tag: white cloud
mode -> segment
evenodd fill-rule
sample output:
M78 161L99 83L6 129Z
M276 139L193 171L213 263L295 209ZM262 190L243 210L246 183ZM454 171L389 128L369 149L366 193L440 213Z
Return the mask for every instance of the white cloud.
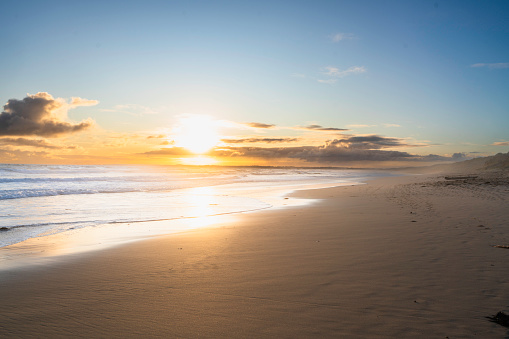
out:
M366 68L363 66L352 66L345 70L342 70L336 67L331 66L325 67L326 72L323 73L329 76L336 78L340 78L353 74L358 74L367 72Z
M332 84L336 83L337 81L337 79L329 79L325 80L321 79L316 80L321 83Z
M486 67L492 69L498 69L509 68L509 63L475 63L477 64L472 64L471 67L477 68Z
M332 66L327 66L322 73L330 78L326 79L317 79L317 81L321 83L332 84L336 83L338 78L342 78L354 74L359 74L367 72L366 68L363 66L352 66L345 70L342 70L336 67Z
M401 125L388 123L387 123L382 124L386 127L401 127Z
M330 36L330 37L333 42L338 42L343 40L347 40L354 39L355 37L355 35L351 33L337 33Z

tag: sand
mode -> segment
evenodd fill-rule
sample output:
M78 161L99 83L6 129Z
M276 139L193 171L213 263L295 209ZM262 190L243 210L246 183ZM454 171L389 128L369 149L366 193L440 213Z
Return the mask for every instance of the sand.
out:
M241 214L202 229L164 236L97 251L59 256L40 264L0 270L0 337L70 337L287 338L324 337L356 338L501 338L509 336L509 329L485 318L509 308L509 249L502 247L509 244L509 187L506 175L490 174L477 177L445 180L444 176L413 176L377 179L365 185L294 192L289 198L310 197L319 199L312 205Z

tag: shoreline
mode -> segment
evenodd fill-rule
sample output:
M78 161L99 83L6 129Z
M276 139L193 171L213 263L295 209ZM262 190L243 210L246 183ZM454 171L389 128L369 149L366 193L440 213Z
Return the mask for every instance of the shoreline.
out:
M109 224L126 224L145 221L172 220L255 210L264 207L287 205L281 196L291 190L316 186L327 187L344 182L359 181L381 173L356 171L352 172L326 170L316 172L303 169L275 172L262 170L256 171L243 169L234 171L205 173L202 168L190 173L184 172L181 167L160 169L151 167L144 172L138 167L121 167L110 173L105 173L106 168L96 168L90 173L84 173L80 167L72 166L65 166L54 172L34 166L25 171L13 171L7 179L8 186L4 186L2 198L3 216L0 227L0 246L4 247L33 238L91 227L97 228ZM119 234L128 233L131 230L121 229ZM36 190L30 189L32 185L38 186ZM30 171L36 176L31 178Z
M509 186L491 186L482 182L445 185L435 175L379 178L362 185L338 187L294 192L289 196L321 199L315 204L247 213L223 220L215 220L213 226L157 237L97 251L70 255L47 265L5 270L0 278L0 296L2 300L0 336L102 336L245 337L420 337L502 337L509 334L508 329L486 319L509 306L509 283L506 278L509 265L507 249L492 246L509 244L509 217L505 209L509 195Z
M295 192L364 184L373 178L365 177L363 181L348 181L331 184L298 184L274 187L262 192L251 188L237 188L233 190L229 184L211 187L206 187L207 191L212 188L214 193L208 192L211 198L199 205L204 209L208 209L206 204L214 202L214 197L229 196L235 198L255 200L261 205L265 206L237 211L225 212L198 216L178 217L168 219L113 222L62 231L56 233L29 238L20 242L0 247L0 271L12 268L50 263L65 260L65 256L83 254L90 252L99 251L161 236L168 236L187 232L202 228L211 227L220 223L232 222L243 214L260 212L266 210L276 210L284 208L310 205L318 200L306 196L290 198ZM183 189L183 191L193 191L197 188ZM134 226L140 224L144 225L141 227Z

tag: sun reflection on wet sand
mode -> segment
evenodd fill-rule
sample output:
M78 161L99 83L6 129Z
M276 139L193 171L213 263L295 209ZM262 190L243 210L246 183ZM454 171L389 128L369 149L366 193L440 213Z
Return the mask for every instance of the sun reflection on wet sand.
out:
M310 199L301 199L283 195L304 186L296 185L266 187L254 187L249 182L245 185L239 184L198 187L180 190L178 194L161 198L160 194L151 197L157 199L157 207L172 209L179 212L168 219L147 221L110 223L77 229L71 229L64 232L37 238L32 238L22 242L2 248L2 252L0 256L0 269L25 265L44 263L55 259L59 256L103 249L167 234L172 234L212 227L222 227L237 221L240 216L237 212L244 212L258 210L270 207L277 208L306 205L316 200ZM249 199L265 202L256 207ZM150 195L143 195L144 203L150 203ZM305 189L316 188L322 185L306 185ZM245 209L251 205L255 209ZM167 199L166 205L163 199Z
M173 219L154 221L119 223L112 223L72 230L43 237L32 238L22 242L2 248L0 259L1 268L6 268L46 262L53 257L102 249L129 243L167 234L172 234L210 227L214 225L223 225L231 223L238 217L234 214L221 214L220 210L213 207L220 205L220 195L214 187L198 187L185 190L186 192L181 195L182 202L180 211L182 216Z

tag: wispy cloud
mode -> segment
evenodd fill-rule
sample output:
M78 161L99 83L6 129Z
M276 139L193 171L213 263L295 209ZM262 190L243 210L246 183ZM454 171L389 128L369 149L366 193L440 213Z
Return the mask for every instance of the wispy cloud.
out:
M162 148L157 150L149 151L139 154L148 155L153 155L166 156L170 155L181 156L192 155L194 154L190 151L184 148L180 147L172 147L170 148Z
M337 33L332 35L331 34L330 38L332 41L336 43L343 40L350 40L356 38L356 37L354 34L350 33Z
M329 76L337 78L341 78L352 74L357 74L364 73L368 70L363 66L352 66L345 70L342 70L336 67L330 66L326 66L324 74L325 74Z
M228 139L222 139L221 141L225 143L231 143L235 144L242 143L284 143L295 142L300 140L300 138L291 138L286 137L282 138L250 138Z
M252 128L267 129L274 128L275 126L274 124L270 124L254 122L250 122L241 124Z
M400 127L402 126L398 124L384 123L383 126L388 127Z
M495 142L490 145L492 146L509 146L509 141L502 141L498 142Z
M492 69L500 69L509 68L509 63L475 63L477 64L472 64L470 67L478 68L485 67Z
M337 82L337 79L345 77L350 75L357 74L361 74L367 72L367 69L363 66L353 66L343 70L333 66L327 66L322 73L330 78L324 79L318 79L317 81L321 83L333 84Z
M14 146L26 146L39 148L54 149L75 149L78 147L73 145L69 146L61 146L50 143L45 140L41 139L14 138L0 138L0 144Z
M302 130L321 131L347 131L348 129L332 127L324 127L320 125L314 124L306 126L299 126L294 129L297 129Z
M93 106L99 104L99 101L97 100L90 100L78 97L72 97L71 100L71 106Z
M321 83L329 84L333 84L337 82L337 79L325 79L327 80L321 79L316 80Z
M158 134L154 135L150 135L145 138L149 139L158 139L167 138L167 135L163 134Z

